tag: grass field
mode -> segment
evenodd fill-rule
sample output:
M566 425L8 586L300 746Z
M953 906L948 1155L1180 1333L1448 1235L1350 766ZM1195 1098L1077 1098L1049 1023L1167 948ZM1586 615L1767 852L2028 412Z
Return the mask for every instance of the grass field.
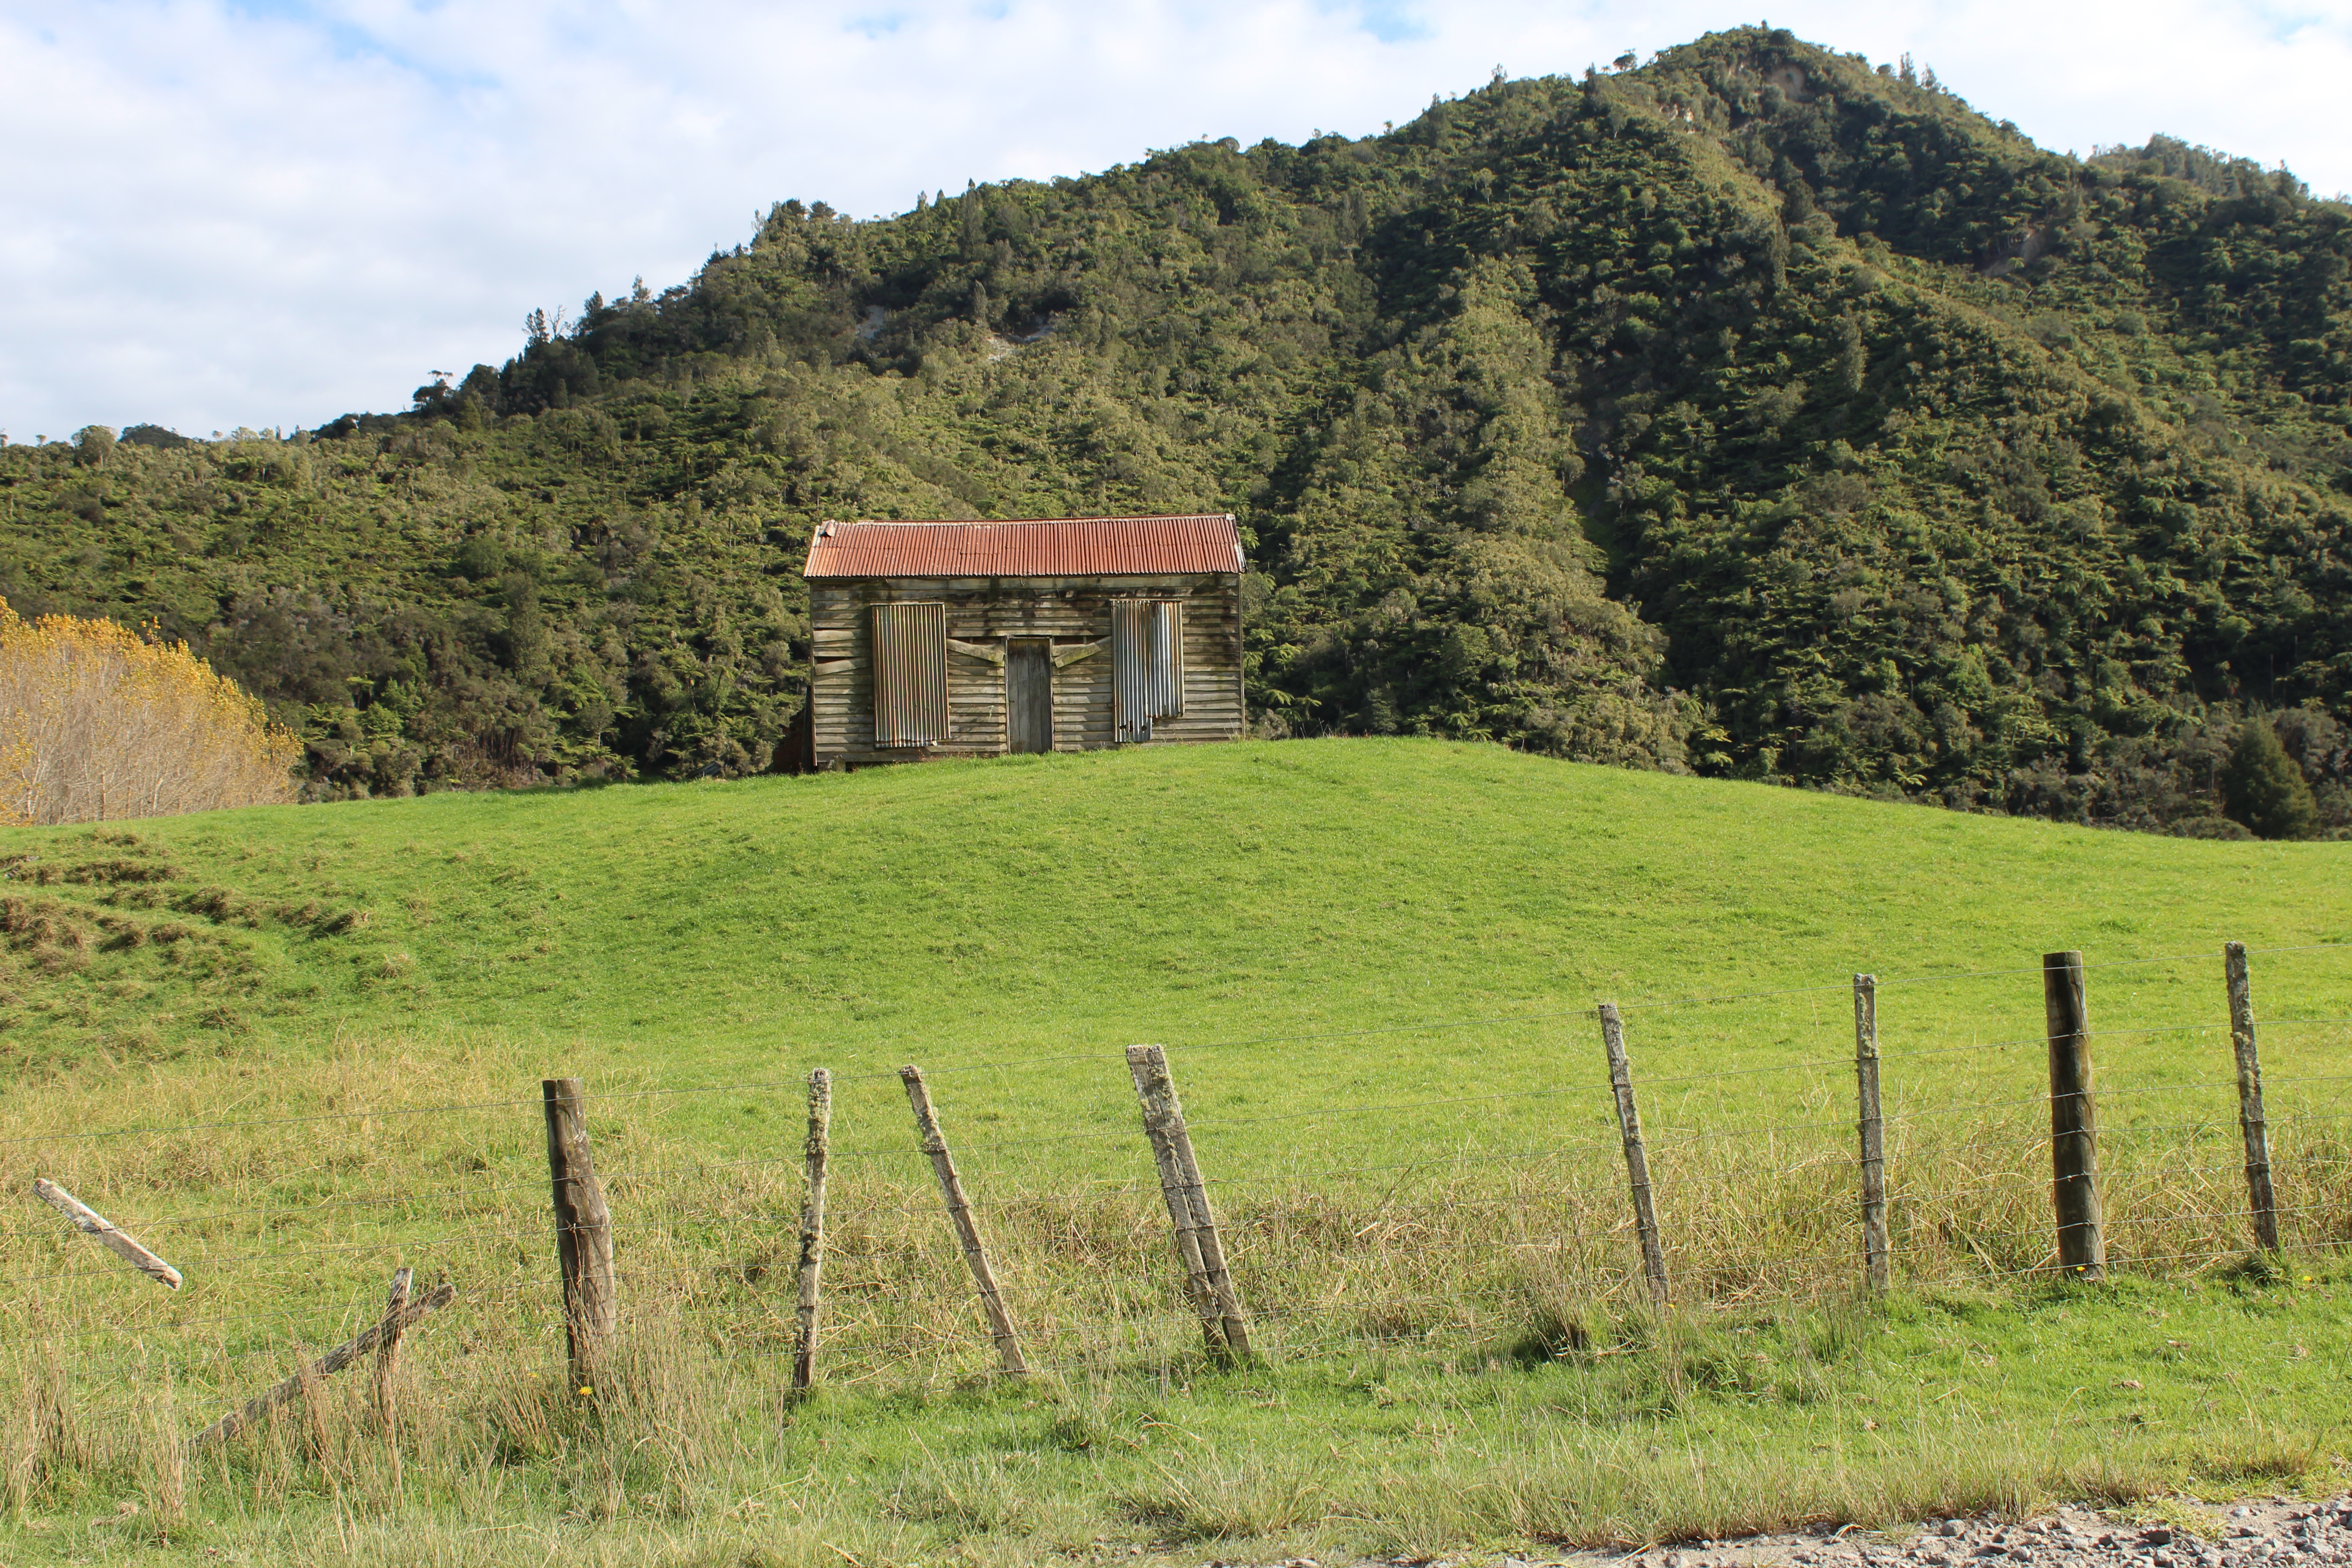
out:
M2320 1474L2341 1442L2352 1185L2344 1131L2352 948L2343 847L2174 841L1556 763L1488 747L1349 741L1024 759L821 777L310 806L1 837L1 1169L13 1191L48 1173L157 1244L190 1275L176 1297L126 1274L26 1201L0 1224L0 1317L25 1390L0 1448L21 1553L224 1550L379 1561L395 1538L436 1543L417 1560L509 1562L550 1552L639 1561L1005 1560L1212 1539L1386 1546L1632 1538L1815 1516L1864 1520L2033 1493ZM417 1340L405 1471L394 1487L355 1387L205 1470L175 1470L163 1440L371 1318L400 1262L455 1278L462 1304ZM536 1079L581 1074L615 1212L631 1352L593 1400L563 1391ZM2063 947L2088 957L2115 1286L2098 1294L2036 1282L2049 1251L2039 955ZM1119 1048L1167 1043L1265 1358L1225 1373L1199 1363ZM804 1072L838 1075L827 1392L778 1426ZM1043 1376L999 1389L892 1069L924 1064ZM1888 1306L1855 1300L1850 974L1879 974L1901 1294ZM2293 1267L2249 1270L2220 947L2250 944ZM1623 1004L1680 1306L1663 1320L1634 1304L1622 1184L1592 1002Z

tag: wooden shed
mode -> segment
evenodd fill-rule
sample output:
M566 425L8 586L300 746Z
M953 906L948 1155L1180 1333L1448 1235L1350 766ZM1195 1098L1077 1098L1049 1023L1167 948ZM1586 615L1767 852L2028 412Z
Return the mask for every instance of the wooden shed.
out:
M819 523L805 563L813 632L809 760L817 768L927 758L1233 740L1244 729L1239 588L1244 562L1231 515L977 521Z

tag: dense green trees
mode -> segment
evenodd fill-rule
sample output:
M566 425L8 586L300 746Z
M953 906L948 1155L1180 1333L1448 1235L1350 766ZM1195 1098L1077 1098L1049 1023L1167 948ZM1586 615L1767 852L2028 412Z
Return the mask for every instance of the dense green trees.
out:
M79 460L91 468L103 468L116 447L118 438L115 430L99 424L85 427L76 435L74 445Z
M1377 139L1183 146L1092 178L973 188L873 224L789 201L683 287L589 299L574 323L539 317L513 361L420 389L408 414L345 416L304 445L122 446L100 470L10 447L0 465L13 519L0 586L19 605L154 616L307 721L323 787L762 767L799 700L799 550L816 518L1234 510L1251 544L1249 691L1265 730L1443 732L1574 755L2106 822L2222 830L2220 760L2243 713L2272 710L2325 825L2348 822L2336 723L2351 703L2352 216L2277 174L2164 141L2079 162L2042 152L1944 91L1762 29L1740 29L1615 76L1497 82Z
M2297 763L2286 754L2271 723L2258 719L2241 725L2219 779L2226 817L2263 838L2298 838L2309 837L2317 819L2314 794Z

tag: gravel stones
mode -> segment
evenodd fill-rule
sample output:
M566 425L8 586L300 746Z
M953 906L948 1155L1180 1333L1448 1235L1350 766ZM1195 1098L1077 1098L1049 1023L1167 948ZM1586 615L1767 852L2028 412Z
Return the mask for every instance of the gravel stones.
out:
M2011 1522L1990 1518L1931 1520L1912 1531L1873 1537L1848 1527L1830 1535L1786 1533L1620 1553L1580 1552L1501 1560L1517 1568L2352 1568L2352 1495L2314 1504L2280 1498L2250 1500L2219 1510L2186 1504L2167 1522L2137 1525L2108 1520L2089 1510L2069 1506L2040 1518ZM1456 1558L1460 1568L1498 1565L1495 1558Z

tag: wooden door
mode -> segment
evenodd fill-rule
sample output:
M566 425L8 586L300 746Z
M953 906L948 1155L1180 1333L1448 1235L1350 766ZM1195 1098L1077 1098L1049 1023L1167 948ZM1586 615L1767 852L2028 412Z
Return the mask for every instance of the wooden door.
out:
M1015 753L1041 753L1054 750L1050 642L1045 639L1018 638L1010 640L1006 668L1008 734L1008 750Z

